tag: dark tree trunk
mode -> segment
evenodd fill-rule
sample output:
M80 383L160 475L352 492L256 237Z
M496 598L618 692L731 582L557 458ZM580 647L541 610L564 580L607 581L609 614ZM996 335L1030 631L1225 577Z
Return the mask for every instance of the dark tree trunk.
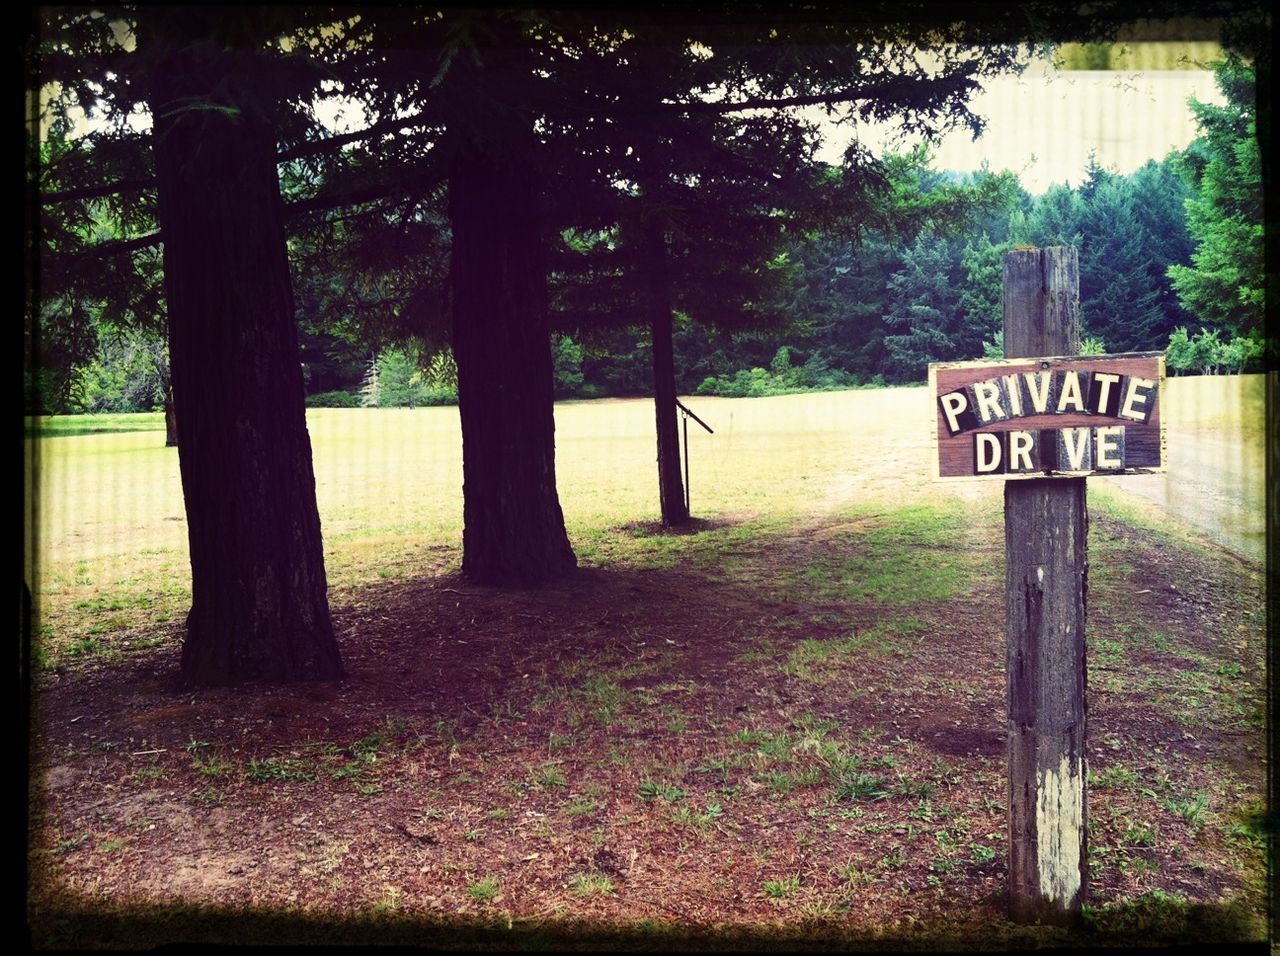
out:
M640 278L651 330L659 489L662 523L670 527L688 523L690 517L684 495L681 468L673 344L672 300L667 245L661 222L650 216L642 226L644 271Z
M165 398L164 405L166 432L166 447L178 447L178 428L175 404L173 394L172 375L165 377Z
M546 279L538 212L538 182L532 159L533 133L515 116L491 109L487 115L474 114L469 121L484 124L484 135L472 129L455 129L449 187L449 212L452 230L453 347L458 371L458 393L463 442L464 500L463 573L478 584L528 586L558 578L576 567L556 489L553 404L553 370L546 300Z
M189 530L193 594L179 678L186 686L211 686L258 679L277 681L339 678L343 671L330 619L310 445L304 417L303 388L271 127L259 112L264 83L254 88L252 61L226 51L213 15L198 8L149 8L143 22L155 56L151 99L159 220L164 239L164 276L169 322L173 391L183 410L180 464Z

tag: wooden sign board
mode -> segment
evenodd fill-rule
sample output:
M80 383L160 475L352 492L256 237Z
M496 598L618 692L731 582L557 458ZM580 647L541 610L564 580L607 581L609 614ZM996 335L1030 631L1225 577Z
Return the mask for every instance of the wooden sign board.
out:
M990 478L1011 479L1062 476L1074 477L1156 473L1165 471L1166 455L1160 403L1165 381L1164 354L1152 353L1013 359L929 365L929 390L934 402L938 472L940 478Z

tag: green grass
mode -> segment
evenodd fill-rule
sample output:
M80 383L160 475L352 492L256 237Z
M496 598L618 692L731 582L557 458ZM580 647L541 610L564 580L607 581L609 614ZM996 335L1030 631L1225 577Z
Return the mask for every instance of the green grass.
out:
M800 890L800 876L792 875L776 880L768 880L763 883L763 890L770 899L783 899L793 895Z
M833 763L829 771L834 784L834 798L838 801L876 801L890 797L892 788L888 780L883 776L874 774L861 769L861 761L856 757L847 757Z
M879 472L863 441L901 439L900 428L867 407L905 402L925 420L928 404L922 388L742 400L699 397L692 405L717 431L689 437L692 505L699 517L732 516L729 524L691 536L631 535L621 528L657 519L651 402L639 399L557 404L557 481L569 534L583 566L638 567L668 566L697 558L719 565L724 546L752 543L787 528L793 516L921 493L938 496L927 480L929 445L924 435L910 448L912 481ZM122 631L182 621L190 605L187 530L175 449L163 447L163 417L156 415L54 417L38 441L38 498L49 505L39 510L39 602L50 664L62 662L69 643L93 636L110 645ZM336 604L364 583L457 569L460 558L462 522L461 442L456 408L309 410L308 417L331 596ZM602 699L596 709L602 722L615 719L614 701Z
M302 760L287 758L267 758L260 760L252 760L248 766L245 775L248 780L256 782L307 782L316 780L316 772Z
M467 891L469 897L478 902L489 902L496 898L500 891L500 885L497 879L488 877L469 885Z
M789 653L782 666L783 673L810 682L820 681L843 662L858 658L877 659L893 654L904 656L910 653L909 649L928 628L928 623L916 617L903 617L883 620L845 639L802 639Z
M24 431L28 436L59 437L142 431L165 431L164 412L39 416L26 417Z
M583 567L639 568L688 566L718 578L759 585L763 597L783 603L832 599L884 606L889 620L916 605L945 603L1000 575L997 548L973 539L974 523L999 522L999 482L966 488L935 483L928 430L929 398L921 387L749 399L695 398L689 403L717 432L690 434L691 495L694 513L713 522L690 536L657 533L648 527L657 518L651 402L642 399L560 403L556 406L557 482L569 535ZM190 601L187 530L175 449L163 447L163 416L153 415L60 416L42 423L38 447L38 598L40 618L35 658L46 666L92 666L119 661L119 651L177 644ZM462 526L461 441L456 407L411 409L308 409L331 600L340 605L364 584L457 570ZM920 635L878 622L843 637L786 646L784 666L802 680L820 680L851 655L911 654ZM848 519L813 559L766 579L741 579L754 562L811 515ZM584 673L568 685L593 721L610 726L625 718L633 697L618 677ZM1154 525L1145 511L1097 482L1089 486L1102 514ZM895 454L894 468L883 467L885 448Z
M581 897L587 897L601 895L613 895L616 890L610 877L600 874L576 873L571 877L569 888L574 895Z
M662 781L650 779L645 779L640 782L638 789L638 794L642 800L648 802L657 799L670 803L676 802L686 796L685 792L675 785Z

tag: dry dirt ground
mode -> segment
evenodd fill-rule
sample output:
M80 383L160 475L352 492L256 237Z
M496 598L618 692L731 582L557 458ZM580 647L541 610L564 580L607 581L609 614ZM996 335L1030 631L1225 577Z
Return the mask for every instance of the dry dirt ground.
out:
M1182 551L1163 536L1094 517L1091 528L1089 737L1090 906L1084 926L1067 931L1005 923L1003 544L998 523L968 528L962 547L899 531L868 514L737 535L733 519L670 538L668 566L584 569L558 585L523 593L468 586L449 553L415 580L366 587L333 602L348 679L337 683L176 693L170 689L181 631L169 624L160 645L107 662L42 671L33 683L28 924L36 947L149 946L183 939L228 942L389 941L444 947L721 948L752 946L991 948L1193 938L1248 944L1266 936L1260 816L1264 791L1262 572L1211 546ZM910 559L877 585L872 568L904 548ZM937 569L953 574L955 589L934 594L926 584ZM662 537L660 528L615 528L627 538Z

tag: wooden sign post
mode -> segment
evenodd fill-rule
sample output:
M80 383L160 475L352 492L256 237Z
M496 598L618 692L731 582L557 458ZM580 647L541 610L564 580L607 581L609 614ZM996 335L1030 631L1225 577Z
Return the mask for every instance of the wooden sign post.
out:
M1085 621L1087 573L1086 477L1163 472L1166 464L1161 402L1164 379L1163 353L1080 356L1077 253L1072 247L1015 249L1004 256L1004 360L931 364L928 375L935 408L938 477L945 479L1005 478L1009 803L1009 893L1011 918L1020 921L1071 922L1080 912L1087 888L1086 717Z
M1086 716L1085 632L1087 569L1086 478L1006 480L1004 491L1005 506L1009 796L1008 800L1010 916L1014 921L1068 923L1078 916L1087 891ZM1008 251L1002 264L1005 358L1077 355L1080 345L1078 314L1078 257L1073 247Z

